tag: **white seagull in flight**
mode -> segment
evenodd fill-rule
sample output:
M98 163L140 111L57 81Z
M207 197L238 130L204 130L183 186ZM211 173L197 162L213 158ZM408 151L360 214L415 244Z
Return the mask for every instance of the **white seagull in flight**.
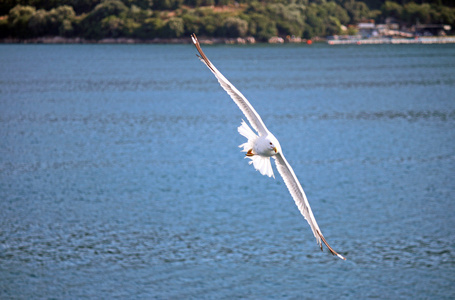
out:
M326 241L315 219L308 201L302 187L297 178L293 170L283 155L280 144L273 134L267 129L260 116L249 102L217 69L210 61L201 49L199 41L194 33L191 38L199 53L198 57L211 71L214 74L221 86L230 96L244 114L252 127L258 132L259 136L243 121L238 130L240 134L247 138L247 142L239 146L246 152L246 157L251 159L250 163L263 175L274 177L273 171L270 160L270 156L275 159L276 166L299 210L309 224L318 243L322 250L322 241L333 255L345 260L343 256L337 253Z

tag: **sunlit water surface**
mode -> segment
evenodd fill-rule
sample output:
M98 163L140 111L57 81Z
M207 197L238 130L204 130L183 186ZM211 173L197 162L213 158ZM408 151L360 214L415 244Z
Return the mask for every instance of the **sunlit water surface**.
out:
M196 50L191 45L0 45L0 298L184 299L189 298L230 299L235 298L350 299L454 299L455 291L455 45L311 46L204 46L207 55L247 97L277 137L306 192L320 227L331 245L348 258L345 262L319 250L310 228L297 209L277 172L276 180L260 175L247 162L237 146L245 141L236 131L244 116L217 83L211 72L195 57Z

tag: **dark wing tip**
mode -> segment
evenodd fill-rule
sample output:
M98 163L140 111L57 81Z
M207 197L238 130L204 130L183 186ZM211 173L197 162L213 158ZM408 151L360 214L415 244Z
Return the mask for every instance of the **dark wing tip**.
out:
M198 58L202 60L212 72L216 72L216 70L215 68L202 50L202 49L198 40L195 34L193 33L191 36L193 44L194 44L199 53Z
M346 260L346 258L336 252L328 243L325 239L323 235L318 231L317 230L318 235L319 235L323 242L327 247L331 253L331 254L340 258L341 259ZM321 246L321 251L322 249L322 244Z
M194 45L198 44L198 40L196 35L195 34L194 32L192 35L191 33L191 38Z

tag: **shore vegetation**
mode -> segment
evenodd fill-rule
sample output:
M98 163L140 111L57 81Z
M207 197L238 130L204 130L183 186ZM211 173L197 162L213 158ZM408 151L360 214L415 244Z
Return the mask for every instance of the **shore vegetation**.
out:
M81 38L91 40L97 40L109 38L131 38L135 39L174 38L188 37L191 33L210 38L231 38L252 36L258 41L265 41L275 36L289 36L308 39L333 35L352 33L354 25L365 20L373 20L378 23L393 21L402 26L411 26L415 24L446 24L455 29L455 4L452 0L422 1L387 1L371 0L367 1L345 0L238 0L109 0L5 0L0 2L0 38L26 39L58 36L68 38Z

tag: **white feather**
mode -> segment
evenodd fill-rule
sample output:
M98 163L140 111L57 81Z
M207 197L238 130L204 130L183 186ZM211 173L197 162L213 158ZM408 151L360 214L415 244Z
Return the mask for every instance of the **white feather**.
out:
M259 171L262 175L266 175L275 179L272 166L269 157L266 157L258 155L254 155L252 156L244 156L252 160L248 164L253 164L254 168ZM247 142L238 147L243 148L242 152L247 152L251 149L255 149L255 143L259 138L246 123L243 119L241 124L238 128L238 132L243 136L247 138Z
M298 180L293 170L287 161L282 153L278 153L274 158L277 169L286 185L299 210L309 224L317 241L318 245L322 247L321 239L318 233L320 230L318 225L315 219L308 201L303 189Z
M268 175L266 176L275 178L274 175L270 159L269 157L260 156L258 155L254 155L256 156L247 157L251 159L250 163L248 164L254 164L253 165L257 171L258 170L262 175Z
M265 135L268 131L260 116L251 105L248 100L244 97L242 93L235 88L217 69L210 61L205 55L201 48L199 43L195 35L193 33L192 37L192 41L201 56L199 58L212 72L215 76L223 89L230 95L233 100L244 114L253 128L258 131L259 135Z

